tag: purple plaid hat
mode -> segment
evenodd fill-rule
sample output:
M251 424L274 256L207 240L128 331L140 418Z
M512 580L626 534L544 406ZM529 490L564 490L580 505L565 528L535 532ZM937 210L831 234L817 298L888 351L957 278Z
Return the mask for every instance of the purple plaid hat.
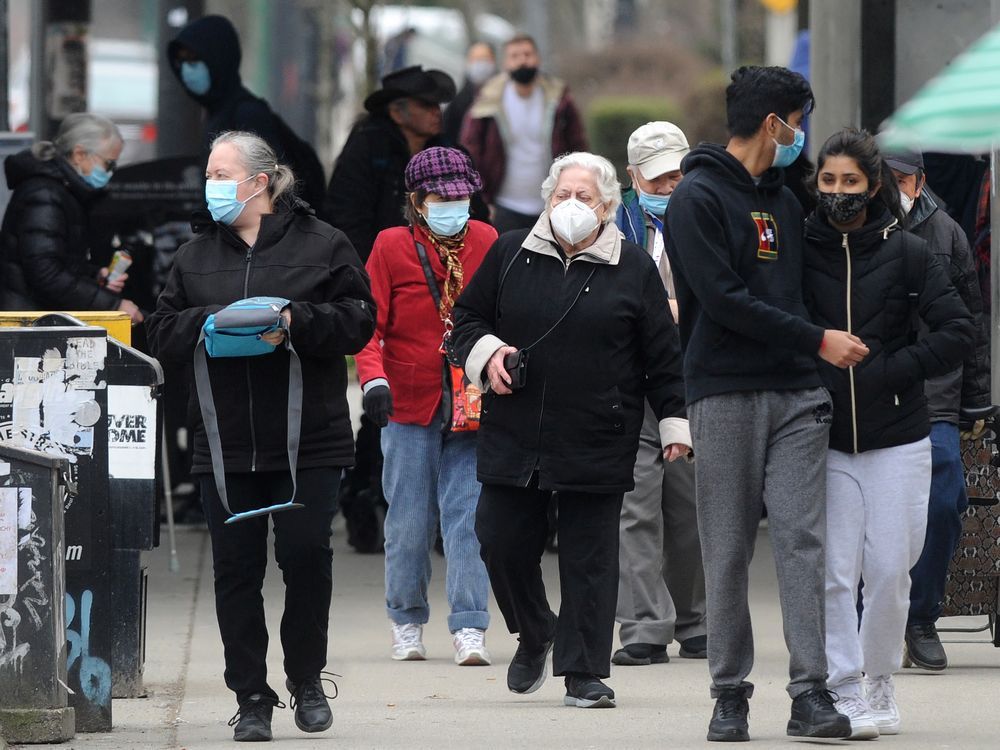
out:
M439 195L450 200L465 198L482 189L481 175L473 168L469 155L458 149L442 147L431 147L419 152L410 159L405 171L405 186L407 191L421 190Z

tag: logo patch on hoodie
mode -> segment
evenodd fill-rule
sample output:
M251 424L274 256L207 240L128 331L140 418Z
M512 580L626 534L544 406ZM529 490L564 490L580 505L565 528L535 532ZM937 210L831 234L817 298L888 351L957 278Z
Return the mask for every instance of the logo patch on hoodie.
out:
M778 251L777 228L776 222L771 214L767 212L751 212L751 216L756 225L758 238L758 245L757 256L758 260L773 261L778 260Z

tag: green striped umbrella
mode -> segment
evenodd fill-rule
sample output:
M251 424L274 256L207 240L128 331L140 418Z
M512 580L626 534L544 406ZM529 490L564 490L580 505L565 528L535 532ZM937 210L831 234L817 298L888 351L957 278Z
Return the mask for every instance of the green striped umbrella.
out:
M996 26L972 45L941 72L926 84L890 117L880 136L880 143L887 149L904 148L920 151L983 153L1000 146L1000 26Z

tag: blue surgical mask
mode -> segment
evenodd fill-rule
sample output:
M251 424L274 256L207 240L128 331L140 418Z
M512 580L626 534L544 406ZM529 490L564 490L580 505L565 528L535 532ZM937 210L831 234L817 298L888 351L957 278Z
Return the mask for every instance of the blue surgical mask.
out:
M637 188L638 198L641 207L649 214L659 219L663 217L667 211L670 195L649 194Z
M805 134L803 130L799 128L793 128L780 118L777 118L783 125L793 131L794 135L794 139L792 145L785 145L780 143L774 138L776 149L772 165L774 167L784 168L790 166L798 157L803 149L805 138Z
M180 69L181 79L190 92L196 95L203 95L207 93L211 87L211 77L207 64L203 61L185 61L181 63Z
M257 175L253 175L241 181L229 180L207 180L205 186L205 196L209 211L215 221L228 225L232 224L242 212L247 202L267 188L263 188L245 201L237 200L237 186L252 179Z
M470 214L470 200L458 200L456 201L426 203L427 211L426 221L432 232L439 237L451 237L461 232L468 222Z
M91 187L97 189L102 189L107 185L111 177L112 173L106 170L102 166L95 165L89 174L81 174L82 179Z

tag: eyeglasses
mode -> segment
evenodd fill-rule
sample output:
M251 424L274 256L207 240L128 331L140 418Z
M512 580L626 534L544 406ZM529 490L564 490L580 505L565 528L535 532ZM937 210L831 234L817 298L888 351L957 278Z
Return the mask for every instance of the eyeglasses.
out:
M104 168L107 172L114 172L117 166L117 161L113 159L108 159L95 152L91 152L91 156L95 156L103 162Z

